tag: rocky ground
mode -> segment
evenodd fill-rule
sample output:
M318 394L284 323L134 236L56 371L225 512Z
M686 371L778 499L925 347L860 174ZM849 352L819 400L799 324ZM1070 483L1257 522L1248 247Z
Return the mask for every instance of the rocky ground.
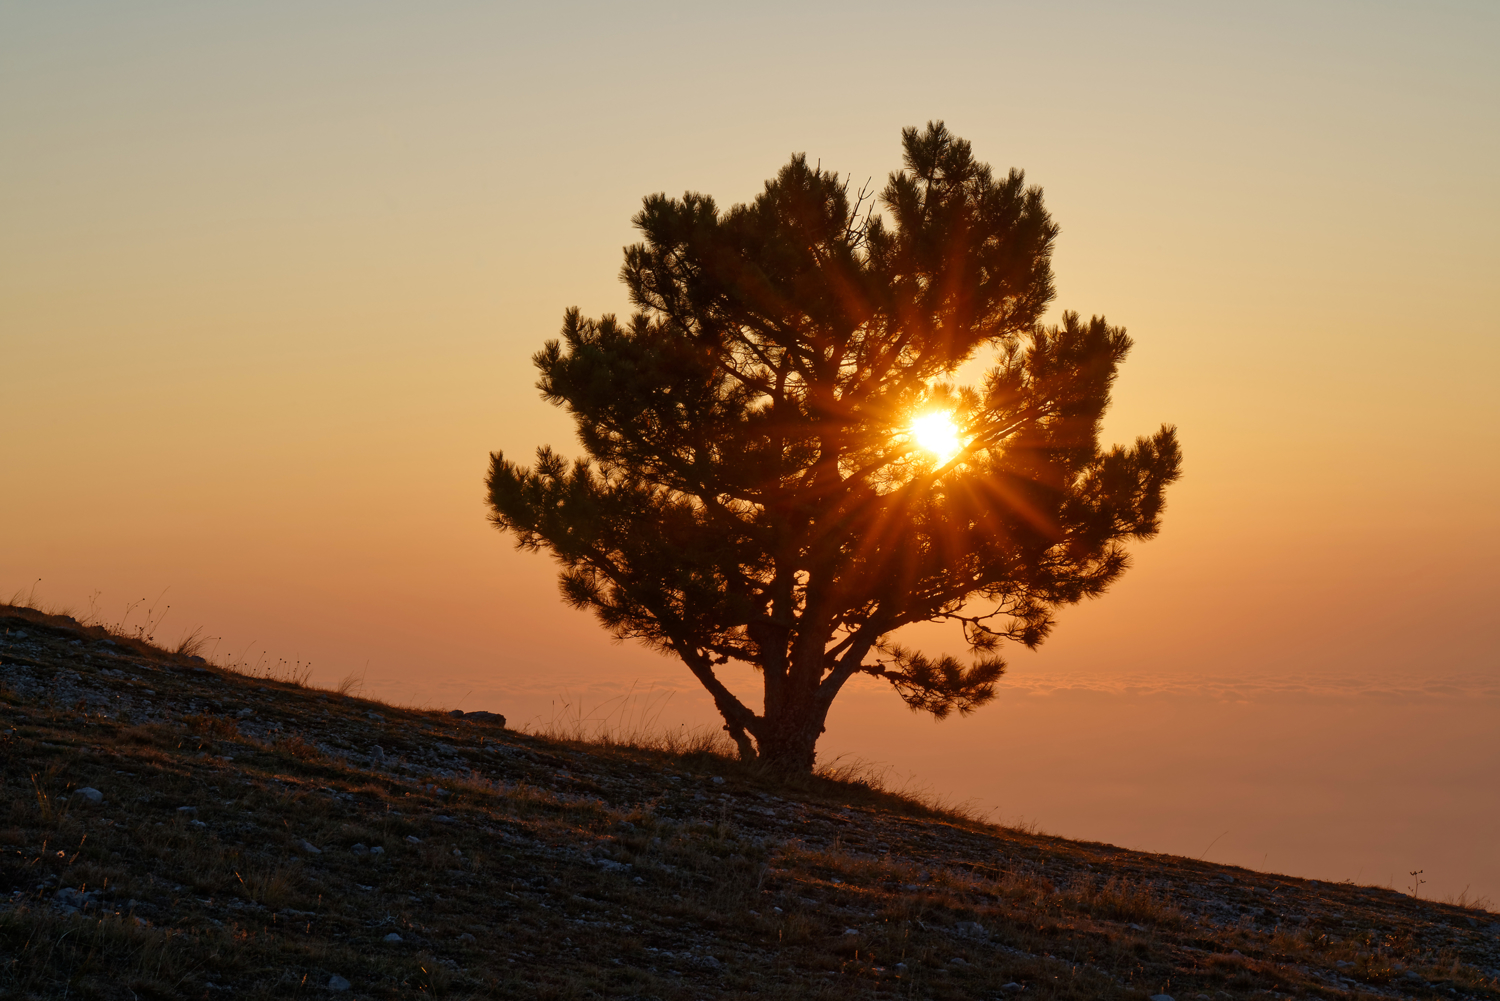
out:
M1389 890L1277 876L988 826L856 783L817 778L788 785L715 753L554 742L506 730L500 717L409 710L231 671L56 616L0 606L0 996L22 998L396 997L410 994L518 998L1050 998L1399 997L1500 998L1500 922L1485 910L1421 901Z

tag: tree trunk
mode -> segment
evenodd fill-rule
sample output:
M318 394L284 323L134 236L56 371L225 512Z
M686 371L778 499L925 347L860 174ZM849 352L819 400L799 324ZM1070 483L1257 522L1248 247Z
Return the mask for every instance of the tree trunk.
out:
M814 767L817 741L823 732L826 711L820 712L811 704L787 708L764 721L757 736L758 758L774 771L786 774L810 774Z

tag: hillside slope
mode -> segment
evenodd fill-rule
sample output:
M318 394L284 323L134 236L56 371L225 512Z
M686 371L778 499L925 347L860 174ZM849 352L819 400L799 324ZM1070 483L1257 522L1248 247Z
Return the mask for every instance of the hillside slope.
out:
M0 996L22 998L514 997L519 998L992 998L1451 997L1500 998L1500 924L1486 911L1420 901L1387 890L1277 876L980 825L857 784L814 779L789 788L721 756L554 742L505 730L497 721L415 711L241 675L33 610L0 607L0 748L5 814L0 821Z

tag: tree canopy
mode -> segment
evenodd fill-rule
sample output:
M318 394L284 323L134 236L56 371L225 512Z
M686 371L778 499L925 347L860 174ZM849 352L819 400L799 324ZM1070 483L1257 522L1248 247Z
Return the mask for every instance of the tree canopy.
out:
M1098 435L1116 374L1132 343L1123 329L1067 311L1051 326L1039 322L1054 294L1051 255L1057 231L1038 190L1015 169L1000 179L940 122L902 131L904 169L891 174L878 202L797 154L752 202L723 210L706 194L649 195L634 220L643 241L626 248L621 275L636 311L627 321L566 311L561 335L535 355L543 398L568 410L587 456L571 462L545 446L526 467L493 452L487 484L493 522L527 549L548 549L559 562L564 600L594 613L616 637L639 640L681 659L712 696L742 754L791 771L809 771L830 705L857 672L885 679L912 708L937 715L969 712L994 698L1004 640L1035 648L1052 630L1056 609L1100 594L1127 569L1126 542L1158 533L1165 487L1180 475L1180 451L1169 425L1127 447L1101 448ZM972 653L968 663L904 648L889 637L903 626L935 620L957 623ZM728 688L715 669L732 660L758 670L763 688L759 713ZM958 384L959 369L973 359L989 366L971 386Z

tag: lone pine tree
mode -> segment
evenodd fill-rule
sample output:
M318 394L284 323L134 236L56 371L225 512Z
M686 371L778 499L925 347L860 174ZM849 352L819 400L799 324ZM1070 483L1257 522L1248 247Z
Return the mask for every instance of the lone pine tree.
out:
M967 713L991 700L1005 666L996 649L1006 639L1034 648L1050 633L1056 609L1102 593L1127 567L1126 541L1157 534L1166 486L1180 475L1180 447L1169 425L1129 447L1099 448L1099 429L1118 367L1132 345L1123 329L1065 312L1056 326L1038 323L1054 292L1050 260L1057 227L1019 170L999 180L941 122L903 132L904 165L879 196L891 223L836 175L795 155L752 203L721 211L708 195L648 196L634 222L645 239L626 249L622 277L637 310L627 322L566 311L561 337L535 355L543 398L572 414L587 458L570 463L546 446L529 469L493 453L487 482L493 522L527 549L552 551L566 602L593 611L617 637L636 639L679 657L711 695L742 755L788 771L810 771L831 703L855 673L883 678L917 711ZM934 619L959 625L972 657L927 656L891 641L893 630ZM758 713L724 684L715 669L733 660L760 674L764 697ZM977 356L991 365L972 387L955 384L959 368Z

